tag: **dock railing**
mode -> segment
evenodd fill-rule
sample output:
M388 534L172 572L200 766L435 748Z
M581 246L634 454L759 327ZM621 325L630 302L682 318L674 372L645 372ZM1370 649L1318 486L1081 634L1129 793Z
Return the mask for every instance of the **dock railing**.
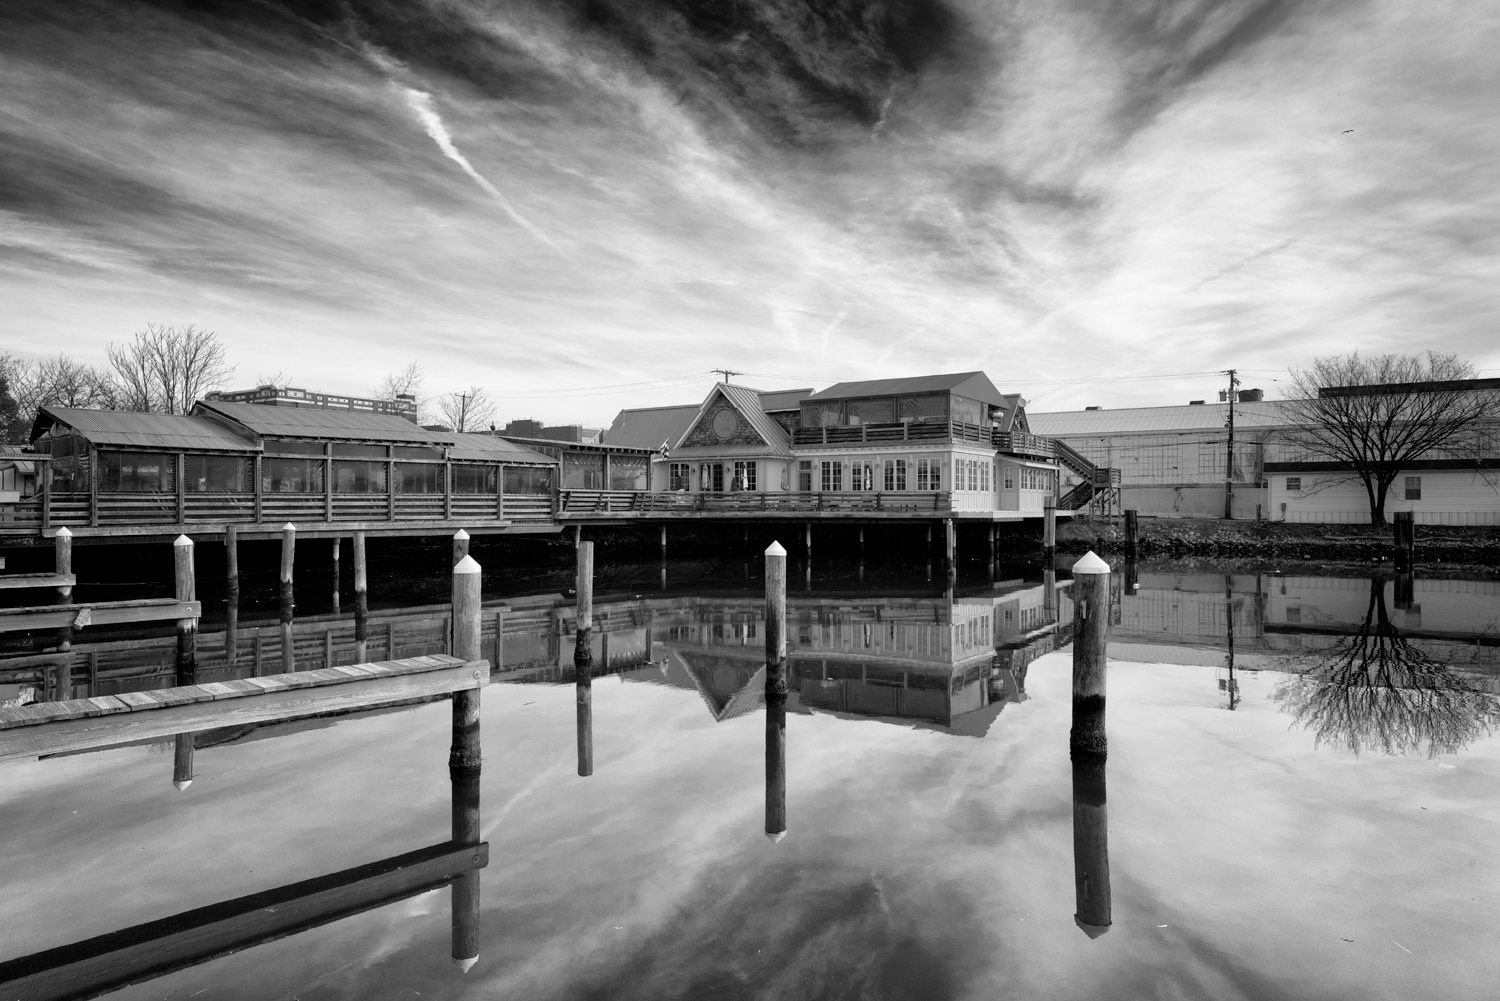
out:
M878 492L874 491L822 492L763 492L757 491L719 492L567 491L560 494L560 512L564 518L603 517L631 513L689 517L717 513L861 512L945 512L955 510L952 493L947 491Z

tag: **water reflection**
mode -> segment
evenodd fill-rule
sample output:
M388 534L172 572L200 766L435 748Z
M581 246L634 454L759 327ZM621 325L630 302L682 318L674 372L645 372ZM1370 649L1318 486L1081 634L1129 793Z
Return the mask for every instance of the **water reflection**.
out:
M1273 696L1298 724L1313 732L1317 744L1330 743L1355 754L1367 749L1387 754L1451 754L1500 728L1500 704L1491 693L1479 690L1472 680L1441 664L1393 623L1386 604L1385 581L1370 579L1365 616L1356 631L1336 638L1331 647L1309 659L1305 673L1285 679Z

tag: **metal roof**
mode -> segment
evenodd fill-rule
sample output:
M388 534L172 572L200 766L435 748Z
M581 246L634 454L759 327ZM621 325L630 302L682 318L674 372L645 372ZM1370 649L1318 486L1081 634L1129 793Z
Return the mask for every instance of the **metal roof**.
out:
M33 441L56 424L64 424L95 445L247 452L260 452L260 445L251 434L240 434L202 417L45 406L39 408L30 433Z
M985 373L980 371L902 378L838 383L806 398L815 401L944 392L950 392L996 406L1005 407L1007 402Z
M716 395L722 395L745 419L772 451L787 453L790 449L790 439L785 429L762 410L760 395L756 390L727 383L722 383L715 386L704 400L693 420L688 425L689 430L705 414ZM720 449L716 454L732 454L717 446L699 446L699 448ZM760 446L754 446L758 452L740 454L760 454ZM692 454L706 454L699 451ZM688 432L685 428L683 436Z
M195 404L193 413L215 413L259 435L284 438L301 438L403 444L442 444L441 432L428 431L401 417L350 410L272 406L204 400Z
M1164 432L1218 431L1224 428L1228 415L1228 403L1212 404L1026 414L1031 433L1052 437ZM1284 416L1279 400L1235 404L1236 428L1279 427L1293 423Z
M814 394L814 390L810 387L799 389L775 391L759 391L762 409L767 413L788 410L796 410L800 408L801 401Z
M560 460L502 438L483 433L429 432L449 447L449 458L461 460L557 465Z
M688 404L677 406L621 410L603 437L604 444L609 445L657 449L665 443L670 446L678 441L691 425L700 409L699 405Z

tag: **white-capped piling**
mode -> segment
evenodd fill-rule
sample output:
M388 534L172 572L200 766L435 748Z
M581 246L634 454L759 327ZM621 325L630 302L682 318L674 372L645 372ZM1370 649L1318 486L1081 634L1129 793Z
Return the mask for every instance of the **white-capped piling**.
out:
M452 570L452 617L454 625L453 655L468 663L482 660L481 635L482 575L479 564L466 555ZM481 762L479 709L481 688L475 688L456 692L452 696L453 729L449 763L451 769L479 769Z
M785 707L788 691L786 668L787 557L785 549L776 541L765 550L765 639L766 661L765 698L767 710L766 719L765 771L766 789L765 832L774 842L786 835L786 778Z
M188 686L196 683L196 643L198 620L192 616L176 620L176 646L175 681L177 686ZM181 602L196 601L195 560L195 545L187 535L181 535L173 542L175 599ZM182 733L175 736L173 785L180 791L185 789L192 783L194 746L192 733Z
M1072 566L1074 604L1072 698L1072 729L1070 735L1070 752L1073 759L1103 763L1106 757L1105 712L1105 683L1111 571L1107 563L1091 551Z
M366 540L364 532L354 532L352 540L352 555L354 564L355 620L356 663L364 663L368 661L367 635L368 597L366 561Z
M296 668L295 646L293 630L294 599L293 576L295 559L296 527L289 522L282 527L282 537L279 576L279 613L282 641L282 667L284 672L294 672Z

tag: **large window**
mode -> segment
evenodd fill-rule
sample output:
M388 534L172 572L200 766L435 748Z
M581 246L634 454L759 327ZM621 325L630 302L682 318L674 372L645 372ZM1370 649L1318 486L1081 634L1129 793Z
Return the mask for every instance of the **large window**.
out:
M343 494L383 494L387 492L387 464L383 461L340 460L333 462L333 483L335 492Z
M874 467L873 462L866 460L854 460L851 465L850 489L857 491L872 491L876 489Z
M951 418L955 421L960 421L976 425L983 422L984 407L981 402L955 395L951 399Z
M443 466L435 463L395 463L395 480L396 492L404 494L443 494ZM379 489L344 491L341 484L340 492L384 492ZM341 467L348 464L340 462L335 465Z
M235 456L191 455L185 456L185 491L201 493L236 492L253 492L253 460L247 457Z
M323 442L266 438L263 442L263 451L267 454L316 455L320 456L325 454L325 446Z
M799 460L798 467L798 491L806 493L813 491L813 464L811 460Z
M944 419L947 415L947 397L943 395L930 395L926 396L911 396L898 398L897 408L899 420L921 422Z
M908 489L907 480L907 459L885 459L884 464L883 488L887 491L904 491Z
M669 463L669 469L668 490L675 492L690 491L690 478L691 464L678 462Z
M887 397L878 399L847 401L846 410L849 424L888 423L895 423L895 399Z
M941 459L918 458L916 462L917 491L938 491L942 489Z
M322 459L265 457L262 461L262 490L267 493L324 493L324 463Z
M647 489L648 459L645 455L622 455L610 455L609 488L615 490L643 491Z
M499 467L495 465L465 464L456 464L452 466L453 474L453 493L468 495L493 495L497 492Z
M732 488L747 491L754 491L758 490L757 475L758 462L754 460L734 461L734 477Z
M820 464L821 468L820 487L821 491L843 491L843 463L839 460L824 460Z
M1404 499L1409 500L1420 500L1422 497L1422 485L1420 476L1408 476L1404 478Z
M604 457L602 453L564 452L562 456L562 488L566 489L605 490L604 477Z
M504 471L504 488L506 494L527 495L550 495L552 491L552 483L553 469L545 467L505 466Z
M101 492L175 493L175 454L100 451L98 462Z

